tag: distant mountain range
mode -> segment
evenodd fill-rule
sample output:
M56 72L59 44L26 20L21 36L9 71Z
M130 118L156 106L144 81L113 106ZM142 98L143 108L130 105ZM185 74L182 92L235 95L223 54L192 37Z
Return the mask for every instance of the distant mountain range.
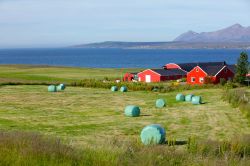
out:
M174 41L181 42L179 41L186 42L250 42L250 27L244 27L239 24L235 24L227 28L212 32L206 32L198 33L193 31L189 31L181 35L174 40Z
M232 49L236 48L243 49L250 49L250 27L244 27L239 24L233 24L235 25L217 31L211 32L206 32L198 33L193 31L189 31L178 36L174 41L166 42L129 42L111 41L96 43L85 44L73 46L73 47L92 48L113 48L136 49L205 49L203 48L209 49L232 48Z

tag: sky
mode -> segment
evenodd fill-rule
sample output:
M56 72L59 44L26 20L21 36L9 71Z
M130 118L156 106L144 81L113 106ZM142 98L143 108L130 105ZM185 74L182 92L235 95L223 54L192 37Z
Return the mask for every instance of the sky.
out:
M189 30L192 30L197 32L212 31L227 27L236 23L246 26L250 26L250 0L122 0L29 0L0 0L0 48L41 47L61 47L79 44L107 41L171 41L179 35Z

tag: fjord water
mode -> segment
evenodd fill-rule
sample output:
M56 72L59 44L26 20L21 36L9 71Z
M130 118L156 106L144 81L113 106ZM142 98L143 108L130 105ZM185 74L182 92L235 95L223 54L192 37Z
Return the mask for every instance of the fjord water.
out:
M177 63L198 62L202 62L225 61L230 64L235 64L240 53L245 50L235 49L191 49L185 50L181 49L175 50L144 49L95 49L73 48L51 48L47 49L0 49L0 64L21 64L44 65L63 66L82 67L105 68L159 68L167 63Z

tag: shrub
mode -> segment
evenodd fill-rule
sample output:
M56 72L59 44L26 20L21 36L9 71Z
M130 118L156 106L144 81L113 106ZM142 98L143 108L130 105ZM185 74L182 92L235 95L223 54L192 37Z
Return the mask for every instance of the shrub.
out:
M224 86L227 82L226 79L222 78L220 78L220 85Z

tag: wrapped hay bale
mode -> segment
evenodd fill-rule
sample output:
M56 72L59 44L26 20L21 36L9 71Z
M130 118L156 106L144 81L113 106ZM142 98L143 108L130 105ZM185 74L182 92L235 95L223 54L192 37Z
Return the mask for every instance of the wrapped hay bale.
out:
M193 94L189 94L185 96L185 101L190 102L192 101L192 97L195 96Z
M121 92L127 92L127 87L126 86L122 86L120 89Z
M157 99L156 102L156 107L158 108L162 108L166 106L166 101L163 99Z
M155 87L151 90L154 92L158 92L160 90L156 87Z
M177 94L176 97L176 101L185 101L185 96L182 94Z
M65 84L61 84L59 85L63 91L64 89L65 91L66 85Z
M56 87L57 91L61 91L65 90L66 87L65 84L60 84Z
M57 87L54 85L49 85L48 88L48 92L56 92L57 91Z
M116 86L112 86L111 88L111 92L112 90L113 92L118 91L118 87Z
M126 116L132 117L136 117L140 116L140 108L138 106L132 105L130 105L126 107L124 112Z
M145 145L154 144L163 144L165 142L165 138L166 134L165 130L161 125L157 124L151 124L153 125L149 125L143 128L142 132L141 130L141 135L140 135L142 143Z
M202 99L201 96L193 96L192 99L192 104L197 105L201 104L202 103Z

